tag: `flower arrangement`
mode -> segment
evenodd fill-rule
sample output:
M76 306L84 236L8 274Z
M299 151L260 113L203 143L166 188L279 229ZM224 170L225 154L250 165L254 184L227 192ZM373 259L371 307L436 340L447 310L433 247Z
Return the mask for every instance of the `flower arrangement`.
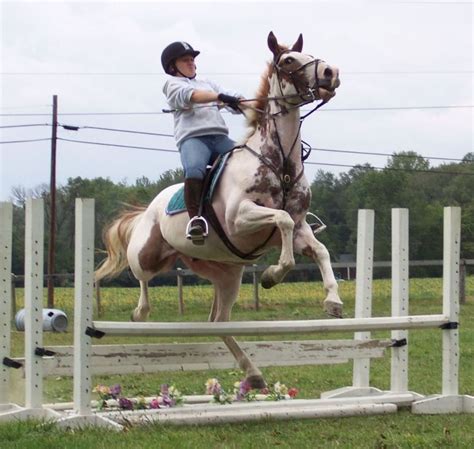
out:
M166 384L161 385L159 394L155 397L148 401L142 396L135 399L130 399L121 395L122 391L121 386L117 384L111 387L103 385L98 385L92 390L99 395L98 408L101 410L107 408L115 407L121 410L131 410L154 409L174 407L183 403L183 397L180 391L175 386Z
M214 396L212 402L222 404L227 404L233 402L233 396L225 391L222 387L218 380L213 378L207 380L205 384L206 388L206 394Z
M206 380L206 393L213 395L213 401L211 402L222 404L232 403L234 401L245 401L250 402L260 399L278 401L278 400L291 399L295 398L298 393L297 388L289 388L278 381L270 388L267 387L259 390L253 389L246 380L234 383L234 388L233 395L231 395L224 390L218 380L214 378Z
M138 410L168 408L178 406L183 404L184 398L180 391L173 385L161 384L160 391L155 397L146 399L142 396L131 399L122 395L122 388L118 383L112 386L98 385L92 390L99 395L98 408L100 410L113 408L121 410ZM269 387L264 388L259 390L251 388L250 384L246 381L239 381L234 383L233 393L226 392L217 378L210 378L205 382L206 394L212 396L212 402L218 404L229 404L235 401L245 401L249 402L259 400L264 400L277 401L295 398L299 392L297 388L289 388L284 384L279 381Z

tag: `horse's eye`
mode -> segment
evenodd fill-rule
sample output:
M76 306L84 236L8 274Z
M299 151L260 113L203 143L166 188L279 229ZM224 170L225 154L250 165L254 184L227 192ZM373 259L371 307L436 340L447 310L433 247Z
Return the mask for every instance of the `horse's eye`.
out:
M286 63L284 64L290 64L294 62L294 58L290 56L290 57L285 58L284 62Z

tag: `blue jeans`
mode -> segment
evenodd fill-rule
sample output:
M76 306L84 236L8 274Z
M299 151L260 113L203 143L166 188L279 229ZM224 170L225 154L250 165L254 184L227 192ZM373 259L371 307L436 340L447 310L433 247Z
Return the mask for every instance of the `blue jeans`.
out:
M181 159L184 170L185 178L203 179L206 172L206 166L219 155L226 153L235 147L235 142L225 135L209 135L189 138L183 141L179 147Z

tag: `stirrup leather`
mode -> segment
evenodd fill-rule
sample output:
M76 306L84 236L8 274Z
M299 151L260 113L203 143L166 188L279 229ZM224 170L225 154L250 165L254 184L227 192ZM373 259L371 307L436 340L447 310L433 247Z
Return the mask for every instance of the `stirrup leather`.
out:
M193 241L194 244L200 241L204 242L204 238L208 236L209 229L207 221L204 217L200 216L193 216L188 223L186 229L186 238ZM202 231L202 227L196 224L198 222L204 225L204 232L196 232L196 230Z

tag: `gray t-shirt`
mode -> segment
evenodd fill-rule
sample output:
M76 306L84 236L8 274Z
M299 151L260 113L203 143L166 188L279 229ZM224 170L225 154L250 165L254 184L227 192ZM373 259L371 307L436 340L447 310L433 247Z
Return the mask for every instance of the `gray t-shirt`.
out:
M173 109L177 109L174 113L174 134L178 148L183 140L192 137L208 135L228 135L228 129L221 115L216 102L203 104L192 104L191 97L194 90L205 90L239 97L243 96L241 94L223 89L219 86L211 81L172 76L168 79L163 88L168 104ZM229 108L230 112L235 112Z

